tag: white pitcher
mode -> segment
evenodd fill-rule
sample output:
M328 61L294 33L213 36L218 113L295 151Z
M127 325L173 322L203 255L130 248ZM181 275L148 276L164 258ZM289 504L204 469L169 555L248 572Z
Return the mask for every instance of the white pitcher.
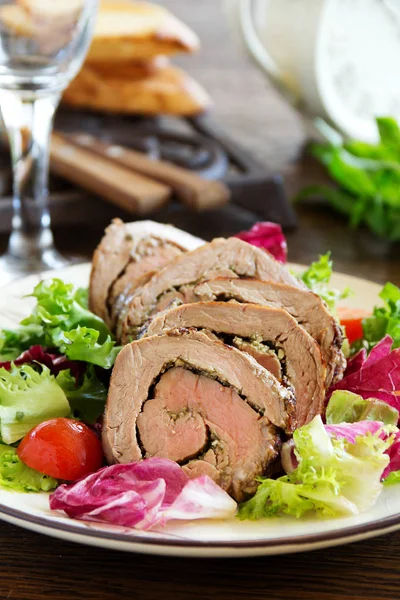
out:
M369 141L377 141L377 132L374 116L392 116L400 120L400 0L224 0L227 12L236 32L255 61L284 95L300 111L308 124L319 117L347 136Z

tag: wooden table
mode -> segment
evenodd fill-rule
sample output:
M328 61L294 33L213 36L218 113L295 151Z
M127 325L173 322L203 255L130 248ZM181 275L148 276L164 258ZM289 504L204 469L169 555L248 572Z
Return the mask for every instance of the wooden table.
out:
M333 600L370 598L376 600L400 598L400 533L337 548L303 554L252 559L212 560L177 559L126 554L71 544L32 533L0 522L0 598L16 600L53 599L66 600L71 598L101 600L132 598L143 600L185 600L196 597L200 600L272 599ZM285 173L287 189L292 193L308 182L320 178L320 171L314 163L299 158L304 140L298 118L282 101L229 39L219 3L214 0L191 2L184 0L169 0L164 2L198 30L203 40L203 50L199 56L181 60L207 87L215 99L218 119L238 140L251 149L271 167ZM389 250L363 233L350 232L341 218L323 208L304 207L299 210L300 228L288 235L291 261L307 263L327 249L331 249L338 270L370 278L383 283L388 279L400 285L400 264L398 248ZM104 210L104 217L95 223L56 230L56 240L61 251L89 256L99 238L108 217ZM222 229L227 226L221 222L221 233L232 233ZM4 246L6 239L2 236L0 245Z

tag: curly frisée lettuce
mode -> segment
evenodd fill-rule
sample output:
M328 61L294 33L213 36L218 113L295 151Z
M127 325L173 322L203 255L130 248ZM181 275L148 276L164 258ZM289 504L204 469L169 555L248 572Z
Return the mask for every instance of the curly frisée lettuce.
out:
M49 280L44 280L37 284L31 296L37 299L37 304L34 310L30 316L22 321L21 325L36 325L52 327L60 326L63 330L68 331L75 329L78 325L92 328L100 332L103 337L107 337L110 332L103 321L89 310L86 304L86 295L80 290L75 291L73 285L65 283L59 279L51 279Z
M79 326L75 329L67 332L62 331L57 337L58 346L61 352L67 356L70 360L87 362L108 369L112 367L119 352L121 347L115 347L115 343L109 335L103 342L99 342L100 336L100 332L86 327Z
M104 321L88 310L86 291L79 289L75 291L72 284L67 284L59 279L43 280L35 287L32 295L36 300L36 305L31 315L21 321L20 326L14 330L4 330L0 332L0 359L7 360L12 360L16 358L24 351L35 345L40 345L46 348L57 349L64 354L71 360L79 360L94 364L107 369L112 366L119 350L115 343L109 330Z
M329 286L333 270L333 263L330 257L330 251L325 254L320 256L318 260L311 263L310 267L297 277L312 291L320 296L326 303L332 313L335 314L337 302L352 295L350 288L347 288L342 292Z
M284 513L298 518L312 511L323 517L354 515L367 511L374 505L382 490L381 476L389 462L389 457L384 453L393 441L392 435L385 440L379 438L379 431L374 435L359 435L353 444L348 442L343 438L330 437L323 424L320 416L316 416L310 423L296 430L293 437L298 465L291 473L275 480L260 478L260 484L255 495L239 507L239 519L255 519L277 515Z
M20 367L13 366L10 371L0 368L0 439L7 444L12 444L20 440L36 425L48 419L55 417L67 417L71 411L69 403L64 392L57 383L55 378L46 367L42 366L40 373L27 364Z
M58 485L58 481L31 468L23 463L19 458L15 448L5 445L0 445L0 485L4 488L20 492L47 492L55 489Z

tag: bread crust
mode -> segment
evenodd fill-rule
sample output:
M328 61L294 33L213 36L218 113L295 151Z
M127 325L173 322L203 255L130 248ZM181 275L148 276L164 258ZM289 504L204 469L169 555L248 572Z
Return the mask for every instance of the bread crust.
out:
M65 92L63 98L64 103L74 107L114 113L143 114L151 115L160 114L168 114L182 116L194 115L205 111L211 104L211 100L206 91L196 81L180 68L170 65L162 69L149 70L149 75L142 77L138 76L143 67L137 66L132 67L132 77L128 77L129 69L122 73L118 73L118 68L113 74L112 69L107 75L104 69L97 70L94 66L85 65L81 71Z

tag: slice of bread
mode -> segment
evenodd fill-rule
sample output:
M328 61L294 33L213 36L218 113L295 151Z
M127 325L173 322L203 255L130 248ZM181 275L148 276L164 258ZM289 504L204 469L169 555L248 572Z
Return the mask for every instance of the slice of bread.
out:
M93 65L85 65L76 78L65 92L63 98L63 103L76 107L107 112L153 115L158 114L169 114L183 116L195 115L204 111L212 104L208 95L202 87L184 71L174 66L167 66L163 68L158 68L142 77L137 76L144 66L132 65L132 77L127 77L128 72L118 73L118 69L106 73L103 67L99 72Z
M192 30L160 5L147 2L139 2L127 0L101 0L93 38L86 62L97 63L142 60L147 60L159 55L170 55L180 52L193 52L199 48L199 40Z

